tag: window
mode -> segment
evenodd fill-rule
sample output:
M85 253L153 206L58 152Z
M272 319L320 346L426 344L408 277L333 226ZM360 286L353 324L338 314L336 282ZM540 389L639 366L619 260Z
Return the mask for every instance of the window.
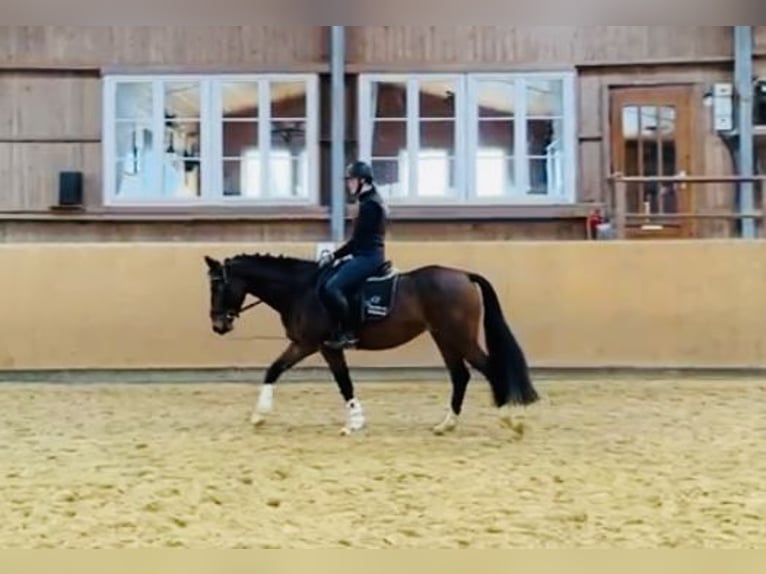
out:
M532 74L421 74L415 75L373 74L360 76L359 97L360 156L372 164L381 192L395 203L566 203L575 200L576 147L573 73L536 73Z
M104 163L106 203L111 205L182 204L263 204L316 203L318 199L318 105L317 80L315 76L286 74L263 76L111 76L106 78L104 96Z

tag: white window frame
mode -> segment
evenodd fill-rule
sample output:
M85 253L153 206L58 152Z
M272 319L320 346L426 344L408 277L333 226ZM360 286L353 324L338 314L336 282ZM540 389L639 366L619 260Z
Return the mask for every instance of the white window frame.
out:
M277 74L164 74L158 75L116 74L103 77L103 95L102 137L104 182L103 189L104 205L111 207L167 207L190 206L262 206L319 205L319 101L318 78L317 74L281 73ZM221 84L230 81L258 82L259 86L259 147L265 157L269 157L271 146L271 95L269 87L271 82L303 81L306 85L306 150L308 165L308 193L305 198L223 196L223 154ZM200 133L201 193L199 197L165 197L159 196L119 197L116 187L116 88L120 82L151 82L153 89L153 106L152 131L160 137L154 158L155 166L161 166L164 149L164 82L200 82ZM267 189L269 176L267 160L261 170L261 189ZM155 169L153 180L155 189L161 189L163 169Z
M465 125L461 110L465 97L465 82L461 74L434 73L402 74L373 73L359 75L358 102L359 154L361 159L368 162L372 161L372 134L375 111L372 107L371 87L374 82L406 82L407 88L407 158L418 157L419 152L423 151L420 144L419 82L424 81L447 81L454 82L455 90L455 137L455 194L444 196L425 196L417 195L418 183L418 162L407 162L408 168L407 179L402 182L402 188L407 191L405 196L392 198L390 202L398 204L445 204L462 202L462 191L465 187L465 163L461 160L465 154L465 142L466 138Z
M402 186L409 191L405 198L393 197L388 201L395 204L488 205L537 205L574 204L577 197L577 167L578 161L576 83L576 72L571 70L564 71L448 74L428 73L382 73L360 74L358 81L358 129L361 160L372 161L372 134L375 111L372 107L371 88L374 82L406 82L408 87L407 102L407 149L409 157L414 157L419 150L419 117L418 84L420 80L451 80L456 82L455 103L456 116L455 163L457 195L450 197L427 197L417 195L417 169L413 162L409 167L408 179ZM514 81L515 116L514 121L515 137L518 147L514 157L518 188L528 190L529 170L526 154L517 153L525 149L527 125L527 106L525 81L557 80L562 82L562 152L564 156L560 173L557 169L549 185L560 184L551 193L538 195L525 193L506 194L502 196L478 197L475 192L475 160L478 144L477 81L494 79Z

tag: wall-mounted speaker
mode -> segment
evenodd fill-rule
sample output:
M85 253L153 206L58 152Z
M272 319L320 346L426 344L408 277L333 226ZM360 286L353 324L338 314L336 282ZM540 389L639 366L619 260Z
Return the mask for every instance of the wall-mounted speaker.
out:
M58 206L71 207L81 206L83 202L83 176L82 172L76 171L61 171L59 175Z

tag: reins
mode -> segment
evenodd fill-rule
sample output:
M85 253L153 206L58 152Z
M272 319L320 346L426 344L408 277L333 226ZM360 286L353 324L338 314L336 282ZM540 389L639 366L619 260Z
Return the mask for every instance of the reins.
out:
M264 302L260 299L255 302L244 306L236 313L237 318L240 314L241 314L253 308L258 306Z

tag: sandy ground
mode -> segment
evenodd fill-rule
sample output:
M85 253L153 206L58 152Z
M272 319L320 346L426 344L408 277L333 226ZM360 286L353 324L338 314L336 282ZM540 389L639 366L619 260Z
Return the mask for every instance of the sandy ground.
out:
M343 420L342 404L333 384L286 384L278 388L274 416L257 432L246 423L258 387L242 385L1 385L0 396L0 548L92 547L429 547L766 547L766 381L713 381L544 381L536 383L549 400L524 413L526 433L519 441L497 423L484 381L477 379L470 388L460 430L443 438L432 435L429 428L441 419L449 388L448 383L357 384L370 423L365 435L343 438L337 434Z

